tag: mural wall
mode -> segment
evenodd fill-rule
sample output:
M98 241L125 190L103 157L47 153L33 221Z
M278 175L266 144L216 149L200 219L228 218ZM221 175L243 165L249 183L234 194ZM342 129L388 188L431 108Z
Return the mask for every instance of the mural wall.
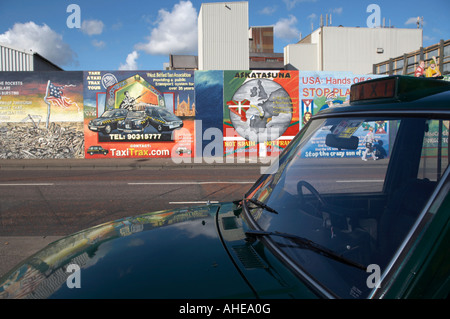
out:
M0 72L0 159L74 158L139 158L211 156L240 157L277 156L314 114L325 108L348 103L350 85L376 76L355 74L345 72L261 71L235 70L230 71L110 71L58 72ZM311 156L331 156L318 140L316 145L311 145ZM381 123L372 123L380 138L388 144L386 127ZM367 132L361 127L361 137ZM357 152L345 156L359 156Z
M352 84L384 76L382 75L358 75L348 72L301 72L299 88L301 103L301 126L303 127L313 115L320 111L330 107L334 107L347 104L349 103L350 87ZM389 131L386 122L377 122L367 123L363 125L359 121L353 122L350 121L338 127L336 133L342 137L346 134L357 136L361 142L360 146L357 150L335 151L325 145L325 141L326 133L320 134L305 147L307 151L303 152L301 156L305 158L324 158L347 157L361 157L365 149L362 141L372 127L378 141L376 147L378 148L377 153L380 158L387 156L389 148Z
M298 88L299 78L299 71L224 71L224 105L223 109L224 141L225 156L245 156L250 157L276 155L282 150L299 131L299 92Z
M383 76L377 75L356 75L350 72L301 72L300 74L299 89L301 101L301 126L307 123L310 117L320 111L329 107L342 105L349 102L350 88L351 85L359 82Z
M82 72L0 72L0 159L13 159L28 158L32 159L49 158L84 158L83 105L83 89Z

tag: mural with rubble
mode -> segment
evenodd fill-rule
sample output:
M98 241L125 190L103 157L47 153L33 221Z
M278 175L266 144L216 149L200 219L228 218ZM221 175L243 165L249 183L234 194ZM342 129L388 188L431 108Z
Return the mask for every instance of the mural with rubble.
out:
M56 158L84 158L83 106L83 87L82 72L1 72L0 83L0 159L33 159Z

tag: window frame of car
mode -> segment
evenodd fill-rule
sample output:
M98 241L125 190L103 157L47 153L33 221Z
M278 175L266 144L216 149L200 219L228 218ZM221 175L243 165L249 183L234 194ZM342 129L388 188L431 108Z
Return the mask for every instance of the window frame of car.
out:
M448 165L443 171L440 179L431 195L411 228L399 247L391 258L382 274L381 283L388 283L388 285L382 289L375 288L369 293L368 298L378 298L388 293L395 278L402 270L409 257L414 246L418 244L416 240L428 227L433 222L433 218L429 218L431 213L430 209L438 209L444 200L450 187L450 176ZM284 160L290 160L291 155L291 150L296 144L295 149L299 147L296 141L301 138L307 132L310 125L316 120L334 118L371 118L375 117L410 118L418 117L418 118L443 120L445 121L450 119L450 111L424 110L406 111L394 108L393 110L371 111L334 112L315 115L305 126L280 156L280 162L277 166L282 167ZM322 283L318 281L280 248L276 242L266 236L259 239L267 248L279 258L319 296L327 298L339 298L333 291L331 291ZM246 206L244 204L244 217L248 223L251 229L262 230ZM245 195L244 200L249 196L258 184L265 179L267 175L262 175L254 185ZM390 177L386 176L385 184L383 187L383 192L388 191L385 187ZM389 167L394 164L390 162Z
M436 242L438 237L445 236L444 227L448 223L448 219L441 222L435 218L439 210L443 208L444 203L449 200L450 182L450 168L447 167L436 187L419 216L404 239L384 271L380 280L381 283L387 283L380 289L373 289L367 298L402 298L410 288L407 286L411 285L416 278L414 278L426 261L426 260L434 257L433 246L432 244ZM439 214L438 219L445 219L444 214ZM424 237L428 237L428 240L417 240ZM424 251L429 251L429 253L424 253Z

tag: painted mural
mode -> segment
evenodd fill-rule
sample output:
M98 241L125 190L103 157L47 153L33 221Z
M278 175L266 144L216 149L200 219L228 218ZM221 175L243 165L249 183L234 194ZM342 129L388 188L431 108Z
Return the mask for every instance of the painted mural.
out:
M301 127L307 123L311 117L313 115L320 111L329 107L344 105L349 103L350 89L351 85L363 81L381 77L380 75L356 75L350 72L315 72L304 71L300 72L299 91L301 102Z
M83 107L83 87L82 72L1 72L0 79L0 159L33 159L56 158L84 158Z
M277 155L286 146L299 130L299 126L298 71L224 71L224 103L223 112L224 134L224 146L225 156L256 156Z
M330 107L338 107L349 103L350 85L374 78L380 75L357 75L347 72L269 71L246 70L175 71L160 71L11 72L0 72L0 159L80 158L137 158L213 156L228 157L269 157L278 155L315 113ZM359 126L355 133L362 141L370 126L387 150L389 143L389 128L383 123L370 123ZM336 156L318 139L303 156L319 157ZM354 153L345 156L361 156L363 146Z
M352 84L383 76L377 75L356 75L350 72L305 72L300 72L299 88L301 103L301 127L307 124L311 116L327 108L343 106L349 104L350 92L350 88ZM302 153L302 157L307 158L324 158L347 157L362 157L365 150L365 146L363 142L366 136L372 129L378 141L375 146L377 149L377 157L382 158L387 156L389 148L389 129L386 123L382 122L375 122L361 123L347 122L342 124L338 127L344 135L347 132L351 135L357 136L361 142L357 150L345 151L336 151L325 145L325 132L319 133L317 137L306 147L306 152Z

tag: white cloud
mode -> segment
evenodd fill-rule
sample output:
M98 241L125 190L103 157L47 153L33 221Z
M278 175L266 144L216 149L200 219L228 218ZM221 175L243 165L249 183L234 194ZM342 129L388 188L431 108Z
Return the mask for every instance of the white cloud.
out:
M311 14L306 18L310 20L311 20L311 21L316 19L317 17L318 16L314 13Z
M343 8L341 7L337 8L335 8L331 10L332 12L333 13L338 14L342 14L343 10Z
M405 23L405 25L414 24L417 22L417 17L410 17Z
M86 34L90 35L98 35L102 33L103 31L104 25L102 21L98 20L84 20L82 23L81 27L81 31Z
M290 14L289 18L285 18L281 19L275 24L274 29L274 35L279 38L287 40L295 39L299 39L300 33L300 31L294 26L297 24L297 20L295 16L291 15Z
M294 8L298 3L309 2L315 2L318 0L283 0L283 1L286 5L287 9L290 10Z
M181 1L174 6L171 12L161 9L158 13L157 26L152 30L147 43L140 43L135 46L136 50L142 50L148 54L157 55L180 54L196 53L197 49L197 12L190 1Z
M100 49L105 47L106 45L107 44L103 41L94 39L95 40L91 40L93 41L91 42L94 47L95 45L95 47Z
M138 69L137 60L139 56L138 52L137 51L133 51L127 56L125 64L121 64L119 67L119 70L136 70Z
M418 17L410 17L410 19L409 17L405 23L405 25L409 25L414 24L412 25L417 25ZM423 21L422 22L420 17L420 24L422 25L426 25L425 20Z
M275 11L276 13L277 7L278 6L272 6L270 7L265 7L261 10L259 12L260 14L267 15L272 15Z
M426 42L424 41L433 42L435 41L435 37L431 37L426 35L423 36L423 41Z
M111 26L111 29L116 31L121 29L123 27L123 23L122 22L118 22L114 24Z
M0 42L18 49L29 50L36 52L55 64L60 66L77 64L76 59L76 54L67 43L64 42L62 36L45 24L41 26L31 21L26 23L16 23L11 29L0 35Z

